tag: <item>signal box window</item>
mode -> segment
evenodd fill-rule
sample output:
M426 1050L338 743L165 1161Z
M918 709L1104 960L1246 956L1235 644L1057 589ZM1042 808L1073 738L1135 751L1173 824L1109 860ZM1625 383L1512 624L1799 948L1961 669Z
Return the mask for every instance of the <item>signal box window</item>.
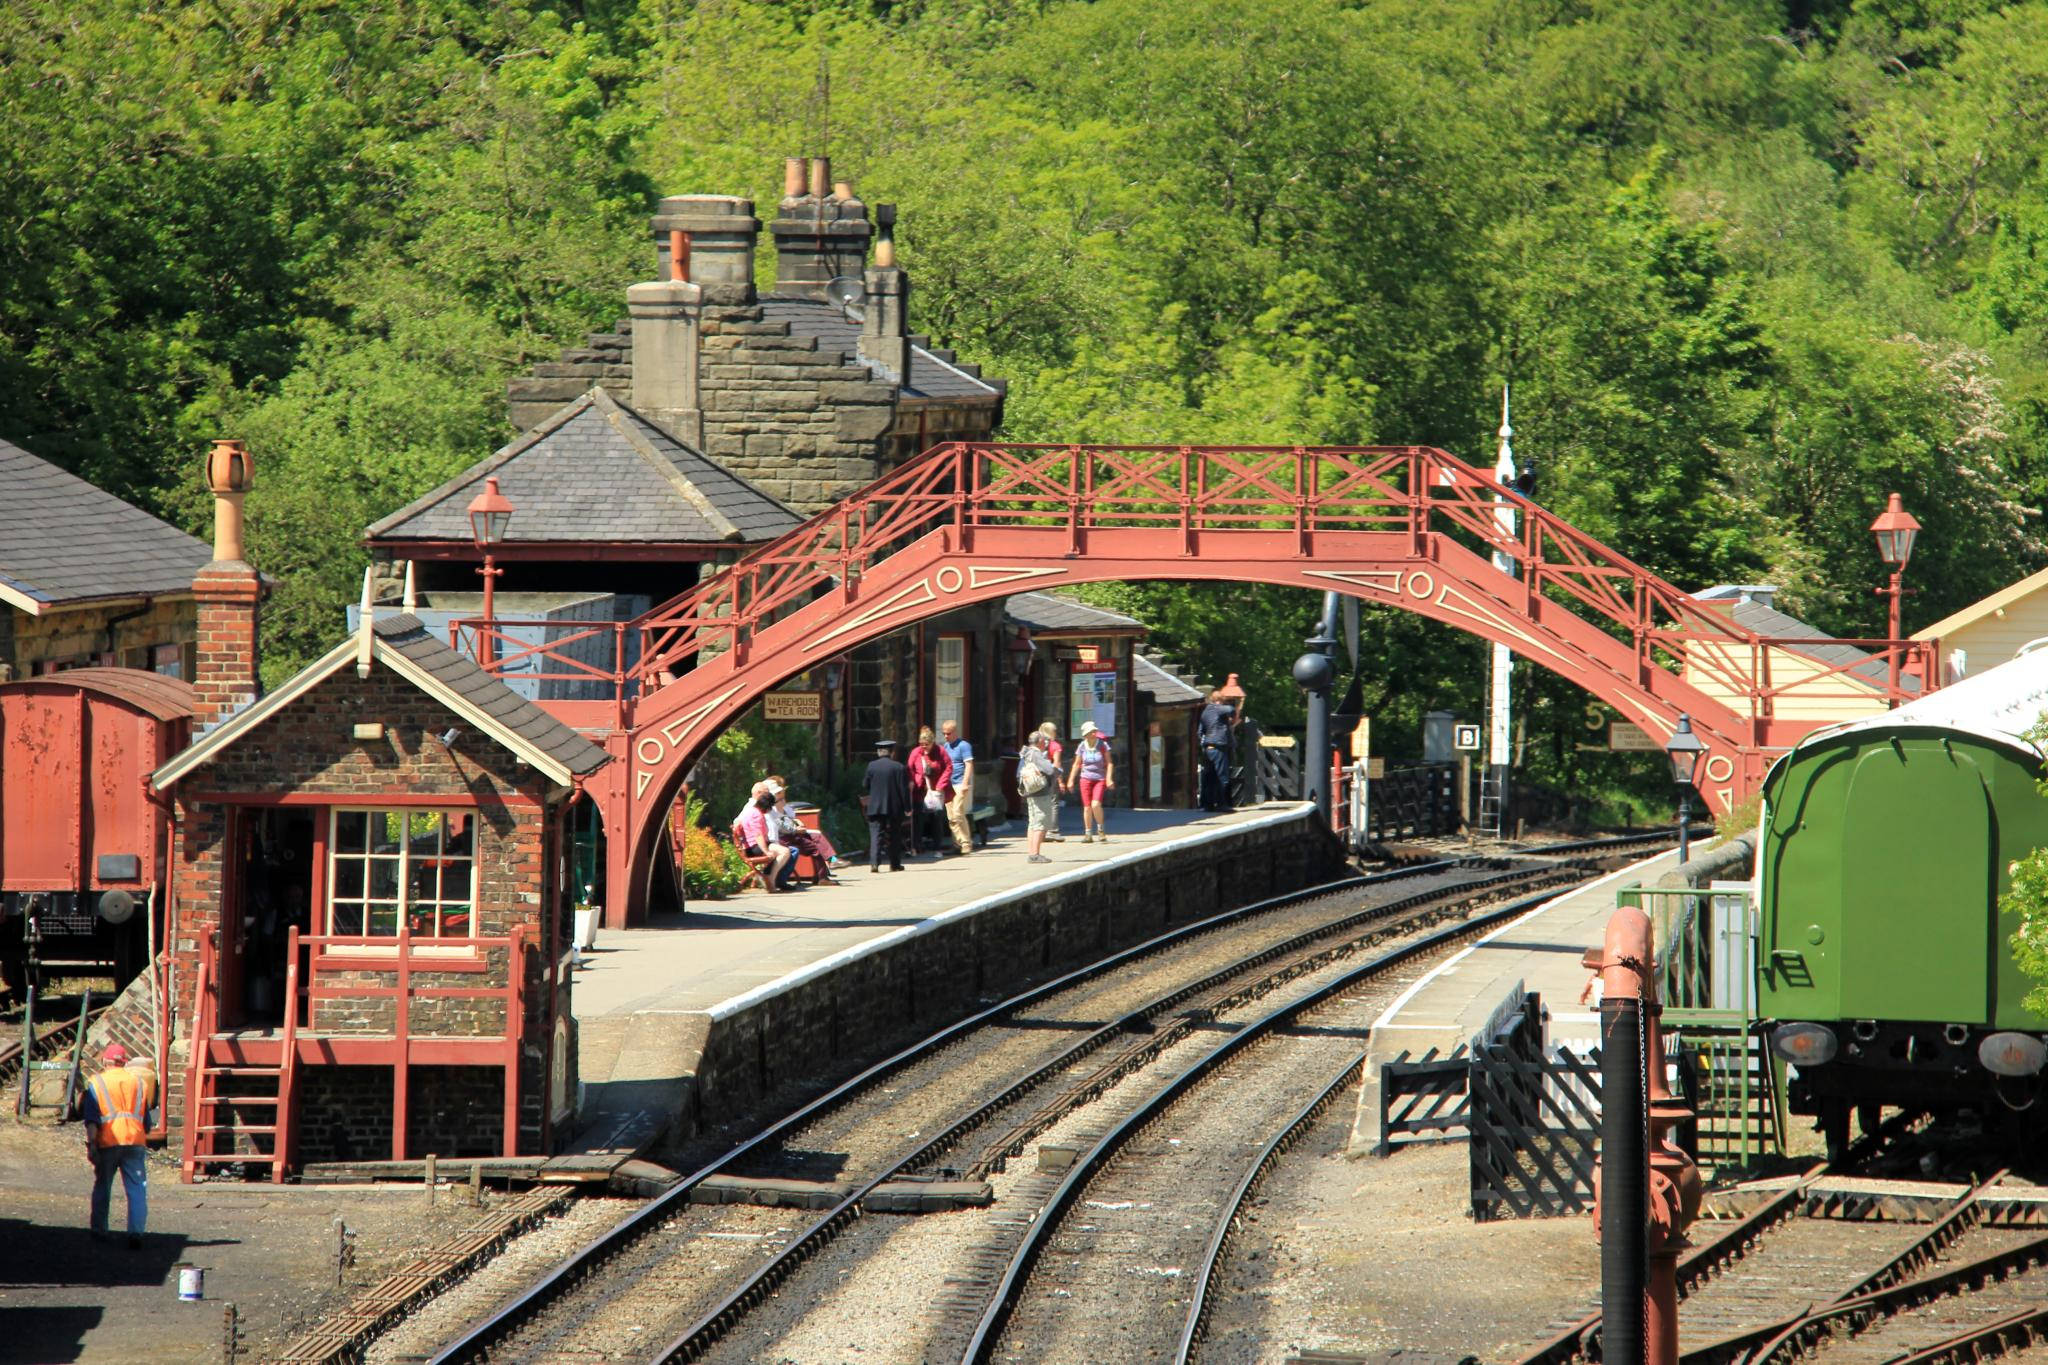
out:
M454 938L471 936L474 913L474 816L472 812L407 809L336 809L330 841L329 934L345 936L395 936L404 922L415 937Z

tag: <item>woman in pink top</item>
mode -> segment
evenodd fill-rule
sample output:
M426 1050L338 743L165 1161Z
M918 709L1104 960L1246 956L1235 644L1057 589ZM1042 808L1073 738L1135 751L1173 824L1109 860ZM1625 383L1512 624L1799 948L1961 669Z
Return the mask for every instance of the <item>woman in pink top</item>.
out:
M1114 789L1113 764L1109 745L1093 721L1085 723L1067 779L1067 785L1077 790L1084 815L1084 842L1107 841L1104 811L1105 793Z

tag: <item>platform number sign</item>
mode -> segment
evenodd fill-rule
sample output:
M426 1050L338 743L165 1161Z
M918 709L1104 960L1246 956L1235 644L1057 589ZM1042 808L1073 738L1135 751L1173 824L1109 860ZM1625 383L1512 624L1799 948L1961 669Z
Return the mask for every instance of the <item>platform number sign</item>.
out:
M1480 747L1481 726L1475 724L1458 724L1454 726L1453 745L1454 749L1460 751L1477 751Z

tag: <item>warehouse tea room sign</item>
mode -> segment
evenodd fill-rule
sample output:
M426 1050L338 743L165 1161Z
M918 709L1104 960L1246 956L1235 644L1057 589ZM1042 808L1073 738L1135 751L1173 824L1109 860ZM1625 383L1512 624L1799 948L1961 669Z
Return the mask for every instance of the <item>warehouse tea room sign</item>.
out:
M819 691L780 691L765 694L762 701L764 719L773 722L818 723L823 719L823 694Z

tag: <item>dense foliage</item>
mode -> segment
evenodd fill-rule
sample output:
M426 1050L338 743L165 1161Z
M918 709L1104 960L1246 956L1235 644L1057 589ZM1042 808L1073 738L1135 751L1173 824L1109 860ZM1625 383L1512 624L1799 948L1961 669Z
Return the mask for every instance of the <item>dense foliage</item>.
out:
M827 148L868 199L900 202L917 323L1013 383L1007 433L1020 439L1431 443L1489 461L1502 381L1515 384L1517 449L1538 468L1540 500L1683 585L1735 579L1781 583L1783 606L1838 635L1882 630L1868 520L1891 488L1925 521L1908 624L1927 622L2038 565L2034 517L2048 495L2048 3L1981 0L1565 0L1541 7L1494 0L782 0L403 0L279 6L266 0L19 0L0 14L0 433L175 518L197 525L196 454L205 435L244 433L262 461L251 526L255 554L284 584L269 641L273 677L331 640L361 567L360 528L504 440L503 378L620 311L621 289L645 268L642 215L656 190L775 194L781 156ZM1296 705L1283 674L1316 604L1268 588L1116 586L1103 594L1158 623L1157 639L1205 675L1244 672L1257 711L1279 719ZM1483 649L1406 616L1367 614L1360 696L1396 751L1426 708L1479 709ZM1585 698L1524 668L1529 764L1553 784L1605 786L1642 762L1584 752Z

